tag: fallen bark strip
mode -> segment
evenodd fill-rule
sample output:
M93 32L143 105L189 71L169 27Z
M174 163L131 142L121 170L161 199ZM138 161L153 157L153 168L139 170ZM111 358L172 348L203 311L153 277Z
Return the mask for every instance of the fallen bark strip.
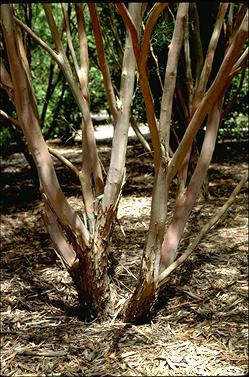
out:
M167 268L160 274L158 281L158 285L157 289L161 288L166 282L166 278L189 257L192 252L193 252L200 241L206 234L221 218L226 212L235 200L236 196L239 192L248 179L248 170L241 180L237 185L226 202L218 211L216 215L212 217L208 223L203 227L198 235L192 243L182 255Z
M34 356L51 357L57 357L66 356L68 353L68 349L66 350L60 350L56 351L50 350L34 350L32 351L25 348L21 350L20 349L17 353L20 355L27 356Z

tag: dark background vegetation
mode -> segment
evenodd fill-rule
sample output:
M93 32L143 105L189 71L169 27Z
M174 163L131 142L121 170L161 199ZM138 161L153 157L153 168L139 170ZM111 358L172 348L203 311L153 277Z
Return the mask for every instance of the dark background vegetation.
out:
M62 74L55 63L51 59L49 55L44 53L31 38L24 36L24 40L28 53L28 59L32 69L32 78L40 114L42 131L46 139L60 138L64 142L68 143L72 142L72 136L81 124L81 116ZM248 67L247 70L235 76L225 101L224 108L232 99L239 86L241 87L231 110L224 114L224 118L218 136L219 140L230 139L235 139L239 140L248 137ZM161 85L164 80L165 65L167 60L167 47L170 42L173 30L173 15L164 11L154 29L152 41L153 54L151 53L148 60L148 66L150 74L150 83L156 108L156 115L159 115L160 104L162 92ZM108 61L114 86L118 93L122 54L125 32L120 15L116 11L114 4L102 4L97 5L101 10L101 22ZM86 19L89 55L89 87L92 113L97 113L108 108L104 90L102 75L99 68L90 19L86 11ZM16 5L18 16L26 22L43 39L53 47L49 30L46 26L45 15L41 4L30 4L25 3ZM21 151L27 156L27 149L21 132L10 125L4 118L0 116L0 151L2 157ZM135 93L133 101L132 112L140 122L145 122L146 117L143 100L137 80ZM205 4L198 7L201 32L205 36L203 50L205 54L212 29L211 22L208 30L205 21ZM0 88L1 109L15 118L15 109L4 90ZM56 21L60 28L66 47L66 39L61 14L60 4L52 4ZM76 19L73 8L68 4L71 15L71 32L77 53L77 29L75 24ZM174 119L176 129L181 133L183 120L175 102L174 107ZM215 21L217 3L207 5L212 7ZM216 49L222 54L222 33L219 42L221 48ZM178 71L179 81L181 78L181 63ZM3 45L0 45L1 53L3 52ZM6 59L2 53L2 57L6 64ZM214 74L217 67L213 67ZM147 12L151 10L149 5ZM216 65L219 66L219 58ZM195 57L191 60L195 62Z

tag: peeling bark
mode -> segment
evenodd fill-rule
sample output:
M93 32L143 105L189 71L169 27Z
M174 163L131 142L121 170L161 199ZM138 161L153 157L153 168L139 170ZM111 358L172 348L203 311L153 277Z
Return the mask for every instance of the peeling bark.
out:
M88 88L88 46L82 3L75 4L80 55L79 63L72 41L69 10L62 3L62 9L69 52L73 61L71 65L64 48L49 4L44 4L48 25L57 50L52 49L28 27L13 15L13 6L6 4L1 5L1 20L11 74L1 65L1 86L5 88L15 103L18 121L13 122L21 126L36 165L45 209L44 221L58 255L69 272L77 290L83 316L105 320L113 311L112 292L108 273L109 247L110 238L125 178L125 168L128 131L131 122L136 130L135 120L130 113L134 91L135 70L139 73L140 88L143 96L153 149L155 174L152 198L150 224L144 247L140 272L135 289L121 312L126 322L137 322L148 318L159 288L163 284L168 273L182 262L192 249L188 250L178 262L173 263L184 229L205 177L212 155L222 114L223 99L234 75L245 68L248 50L243 51L248 35L248 12L245 5L241 6L233 23L234 7L229 7L227 45L225 56L213 81L209 84L216 48L228 5L220 4L219 10L205 60L204 61L197 6L186 3L178 4L173 37L169 48L159 123L156 118L154 102L149 82L149 74L147 64L150 49L153 28L162 12L169 4L156 3L149 12L142 37L139 36L146 4L130 2L128 8L122 3L115 4L126 25L126 36L121 77L120 98L115 99L109 68L106 60L99 16L94 4L88 5L92 21L99 63L104 79L105 89L115 126L110 163L105 188L90 113L90 100ZM19 27L37 42L59 66L82 114L82 165L80 171L68 161L48 148L41 133L40 123L30 70ZM83 196L84 220L79 217L69 204L58 182L50 152L77 175L80 181ZM198 131L208 116L206 134L194 172L187 181L187 171L192 144ZM171 132L174 104L181 108L186 129L183 137L174 152L170 149L170 137L175 131ZM183 189L177 199L171 222L166 230L168 197L171 183L176 174L182 177ZM188 19L197 26L192 34L196 51L190 51L192 47L189 41ZM177 75L180 71L187 79L187 87L182 86ZM199 58L193 75L191 58L195 55ZM145 147L150 151L150 146L144 142ZM182 46L184 42L184 56Z
M125 178L125 161L127 145L130 114L134 86L136 61L132 44L132 38L128 29L126 39L121 77L120 92L120 104L117 115L117 120L114 132L110 165L102 203L102 207L104 211L111 206L116 207L119 197L122 184ZM129 3L129 10L135 26L138 30L141 25L142 14L141 3Z

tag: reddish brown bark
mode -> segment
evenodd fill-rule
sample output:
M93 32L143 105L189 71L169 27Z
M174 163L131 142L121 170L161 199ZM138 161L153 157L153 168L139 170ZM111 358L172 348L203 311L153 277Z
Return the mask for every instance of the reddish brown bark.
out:
M81 3L75 5L80 53L80 58L78 63L72 42L69 15L64 4L62 8L69 48L73 62L72 68L66 54L49 4L44 5L47 20L56 48L56 52L52 49L24 24L13 16L12 6L4 3L1 7L2 24L11 75L4 69L2 84L14 100L19 123L23 131L37 168L45 210L44 219L56 251L71 275L77 289L82 308L90 316L105 319L112 311L112 295L108 273L109 241L125 178L125 165L130 113L134 92L134 79L137 68L153 147L155 172L149 229L145 243L140 272L135 289L123 310L124 321L137 321L148 314L154 302L158 286L165 280L164 270L172 264L185 227L210 163L221 118L223 99L234 75L244 68L248 52L242 53L248 34L248 13L245 6L241 6L233 23L233 8L229 8L228 24L229 28L227 49L223 60L213 81L207 86L215 57L214 53L216 48L228 5L221 3L206 56L204 61L197 5L184 3L178 5L172 41L168 52L160 118L158 123L156 117L147 64L153 28L163 10L169 5L158 3L151 8L141 39L140 32L146 3L130 3L128 8L122 3L117 2L116 6L126 25L126 37L122 68L120 94L117 102L115 98L101 34L100 20L94 4L89 4L99 62L103 75L109 105L116 125L113 140L110 163L105 188L90 113L90 100L88 88L88 50L83 7ZM68 161L48 149L41 133L35 95L33 91L30 69L18 27L19 24L52 58L60 67L82 114L82 167L80 171ZM54 155L76 174L80 181L83 197L85 219L81 219L70 206L61 189L55 172L50 153ZM186 128L185 134L174 152L169 149L175 96L181 108ZM191 147L197 133L207 116L208 117L204 142L194 171L187 182L186 175ZM168 198L171 182L177 174L183 177L183 190L177 199L171 222L166 230ZM188 28L193 19L196 27L193 34L195 52L191 56ZM177 77L178 69L186 73L187 87L185 91ZM193 75L191 58L195 53L199 58ZM183 41L185 65L182 70L181 57Z
M184 228L199 192L206 176L209 165L210 164L217 136L218 129L221 117L221 110L223 101L220 101L215 104L208 117L207 128L201 152L196 167L186 191L180 194L176 202L175 210L170 224L167 230L161 249L161 270L167 268L174 260L176 251L183 233Z

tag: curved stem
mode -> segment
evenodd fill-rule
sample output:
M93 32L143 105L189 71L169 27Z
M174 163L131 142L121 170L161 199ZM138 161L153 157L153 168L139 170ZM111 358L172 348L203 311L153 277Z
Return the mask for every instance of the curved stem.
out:
M238 183L228 199L225 203L210 220L201 230L197 236L184 253L166 269L159 275L158 285L158 289L162 287L167 281L167 277L178 267L185 262L185 261L192 253L203 237L208 233L210 229L216 225L225 214L230 207L233 203L237 195L248 179L248 173L247 171L239 183Z

